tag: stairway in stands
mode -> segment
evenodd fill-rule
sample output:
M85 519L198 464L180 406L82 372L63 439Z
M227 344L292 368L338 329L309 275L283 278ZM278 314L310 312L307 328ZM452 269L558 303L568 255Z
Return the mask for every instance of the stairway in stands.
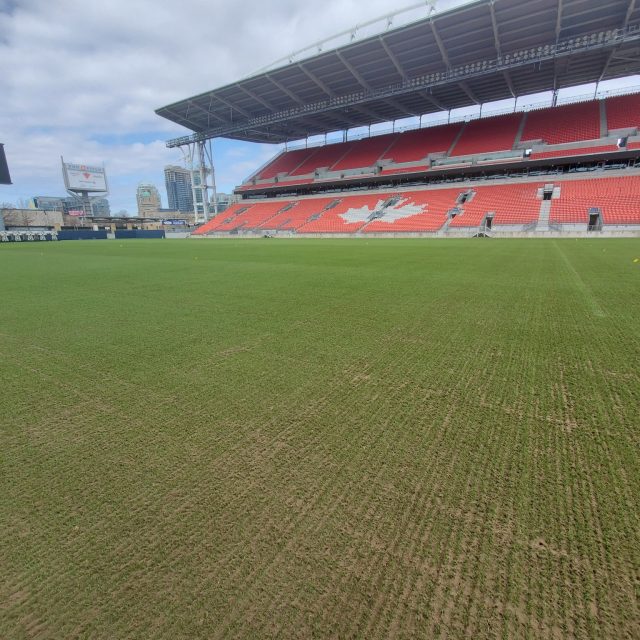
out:
M549 200L542 200L540 207L540 212L538 220L536 227L536 231L546 232L550 230L549 223L552 202Z

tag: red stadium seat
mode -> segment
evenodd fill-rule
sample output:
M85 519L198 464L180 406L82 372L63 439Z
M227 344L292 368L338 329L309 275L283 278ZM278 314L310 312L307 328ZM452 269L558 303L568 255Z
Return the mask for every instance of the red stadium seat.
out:
M564 223L589 223L589 211L594 208L600 209L604 225L616 224L614 225L640 224L640 175L608 178L605 177L555 182L560 188L560 198L553 201L550 218L551 222Z
M405 192L397 194L400 200L397 204L386 209L384 216L369 223L362 231L366 233L430 232L438 231L446 222L448 213L455 205L460 189L440 189Z
M353 233L359 230L368 222L368 217L390 196L383 194L367 194L369 195L346 196L336 198L337 205L322 212L318 218L300 227L296 232L301 233Z
M356 233L435 232L443 228L452 209L460 210L449 222L450 229L480 226L488 213L492 213L493 228L503 225L526 225L538 221L541 208L540 190L546 182L516 182L504 184L464 185L396 192L362 193L355 195L335 194L322 197L278 199L237 203L195 231L194 236L213 232L287 230L303 234L326 233ZM589 224L589 211L599 208L604 225L640 225L640 176L600 177L553 180L553 184L560 189L560 198L551 199L550 222L561 224Z
M463 210L463 214L457 216L450 222L450 227L475 227L481 224L487 213L494 212L493 225L529 224L538 220L541 204L541 200L536 196L543 183L516 183L512 184L479 186L473 188L474 196L467 202L459 206Z
M512 149L523 117L523 113L515 113L489 118L478 119L468 122L460 138L456 144L451 154L453 156L475 155L476 154L490 152L507 151Z
M589 101L533 111L526 113L511 113L498 116L408 131L400 134L388 134L360 140L286 152L279 155L256 176L260 180L271 180L265 184L242 184L237 191L257 191L265 188L295 186L319 181L361 178L369 171L373 176L375 166L381 165L380 175L397 175L427 171L430 167L429 156L435 154L452 157L471 156L509 151L513 149L525 117L519 148L540 140L548 146L601 139L601 114L599 101ZM607 99L606 104L609 129L640 127L640 94ZM536 160L615 152L617 147L611 144L598 146L590 144L578 149L540 149L529 157ZM336 172L362 170L359 174L339 176ZM330 175L318 177L314 175L321 169L326 169ZM434 168L454 169L451 162ZM627 150L634 150L639 145L631 140ZM468 163L492 161L482 158L473 160L469 158ZM507 162L504 158L495 162Z
M633 94L610 98L605 101L606 112L607 116L607 125L609 131L627 128L640 127L640 94Z
M522 137L523 142L541 139L548 144L560 144L600 138L600 108L598 100L533 111L528 113Z
M256 178L262 180L275 178L279 173L289 174L312 155L317 149L313 148L311 149L301 149L284 152L279 155L270 163L260 171Z
M363 168L374 166L380 158L383 153L396 141L398 134L391 134L387 135L376 136L362 140L353 143L349 149L331 168L332 171L336 171Z
M198 229L194 235L202 235L211 232L224 232L233 231L241 229L246 230L254 230L271 218L291 202L287 200L276 200L268 202L242 203L235 204Z
M447 153L462 127L462 122L454 124L408 131L399 135L395 143L388 149L383 158L391 161L396 164L414 162L426 159L429 154L436 153Z
M582 146L566 149L541 148L529 157L535 161L558 158L578 158L640 149L640 143L631 138L626 148L620 149L608 139L599 145L589 141L600 139L601 120L600 101L591 101L531 112L526 115L519 113L411 131L283 153L260 172L259 178L270 181L260 185L244 184L238 190L253 191L266 187L286 187L337 181L336 172L361 169L365 172L342 176L344 182L369 176L426 173L431 172L429 154L445 155L457 139L451 155L454 159L434 164L433 170L453 169L457 166L486 165L484 158L456 158L512 150L525 116L521 147L529 141L541 140L548 145L582 142ZM493 228L510 225L528 225L537 221L541 210L540 188L546 183L518 181L504 184L464 184L407 191L340 193L311 197L286 197L261 201L249 200L236 204L194 232L196 236L212 232L263 231L292 231L302 234L327 233L362 233L435 232L447 227L452 229L477 228L491 212ZM549 222L559 224L589 224L589 211L600 210L604 225L640 225L640 176L575 178L577 179L550 178L560 189L560 197L550 201ZM640 123L640 98L640 94L608 99L606 104L609 129L633 128ZM311 177L321 168L328 168L329 176ZM373 167L383 162L381 171L373 172ZM449 219L454 208L459 211Z
M348 142L346 143L331 144L322 147L316 148L312 154L294 170L289 175L296 176L310 174L321 168L329 168L341 159L352 147L354 143Z
M322 212L326 206L337 199L334 197L302 199L293 202L291 208L287 208L261 224L259 228L265 230L293 230L297 229L309 221L309 218Z
M224 211L213 218L193 232L193 235L204 235L218 228L219 226L236 219L241 214L248 211L248 210L252 205L249 203L241 202L239 203L233 204Z

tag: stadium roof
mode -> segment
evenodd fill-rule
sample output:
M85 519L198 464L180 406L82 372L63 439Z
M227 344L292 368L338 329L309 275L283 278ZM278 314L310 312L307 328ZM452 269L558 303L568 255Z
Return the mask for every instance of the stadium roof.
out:
M457 8L280 67L158 109L156 113L193 131L194 135L169 141L169 147L214 137L225 137L249 141L278 143L339 130L378 123L630 75L640 70L640 0L479 0Z

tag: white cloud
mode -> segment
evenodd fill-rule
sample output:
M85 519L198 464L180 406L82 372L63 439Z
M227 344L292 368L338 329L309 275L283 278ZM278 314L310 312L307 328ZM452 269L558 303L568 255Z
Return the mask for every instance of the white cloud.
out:
M396 8L394 0L373 0L365 6L354 0L327 0L321 13L314 4L293 0L265 3L257 0L235 3L224 0L184 0L180 3L160 3L154 0L111 0L103 4L78 0L0 0L0 135L5 143L15 186L2 189L2 200L26 198L37 194L63 194L59 158L87 162L105 162L110 179L112 208L135 210L135 183L151 179L163 192L163 164L181 161L180 152L166 149L163 141L186 131L154 114L157 107L235 80L292 51L361 21ZM229 190L274 152L258 145L235 152L227 146L218 169L219 189Z

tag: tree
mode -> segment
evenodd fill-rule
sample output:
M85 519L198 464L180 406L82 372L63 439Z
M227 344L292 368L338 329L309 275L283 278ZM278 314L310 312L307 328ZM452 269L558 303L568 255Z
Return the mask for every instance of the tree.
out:
M21 222L22 226L27 227L29 227L32 221L33 221L31 212L27 209L23 208L20 210L21 214Z

